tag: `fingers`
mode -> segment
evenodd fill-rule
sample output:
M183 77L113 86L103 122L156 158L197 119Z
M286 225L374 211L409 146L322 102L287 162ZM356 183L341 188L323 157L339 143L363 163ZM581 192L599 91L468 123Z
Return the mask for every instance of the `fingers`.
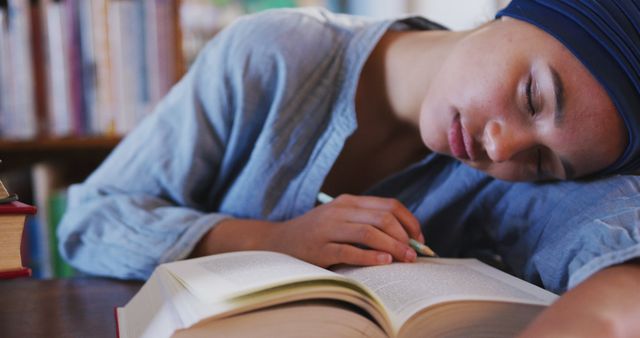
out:
M424 237L422 234L419 221L415 217L402 203L395 199L370 196L341 195L333 201L337 204L349 205L357 208L370 209L385 212L391 215L391 217L381 213L378 213L379 220L375 226L382 226L381 230L386 231L395 238L401 241L408 242L409 237L424 243ZM396 224L401 225L404 235L394 228ZM374 224L364 220L358 222Z
M392 260L392 256L388 253L379 251L362 249L348 244L334 243L327 244L327 254L325 258L327 263L323 265L328 266L340 263L351 265L367 266L391 264Z
M389 212L376 210L367 210L364 212L355 208L346 207L338 211L345 214L348 214L343 217L350 222L355 223L369 224L373 226L399 241L403 243L408 243L409 237L403 226L393 214Z
M340 230L333 235L332 242L361 245L369 249L390 253L396 261L409 262L414 262L417 256L416 252L403 241L399 241L388 234L369 224L346 223Z

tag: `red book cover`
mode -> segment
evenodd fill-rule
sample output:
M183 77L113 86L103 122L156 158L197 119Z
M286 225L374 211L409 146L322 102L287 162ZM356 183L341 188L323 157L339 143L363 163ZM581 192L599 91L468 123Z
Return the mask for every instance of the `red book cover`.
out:
M117 310L117 307L114 307L115 324L116 326L116 338L120 338L119 326L119 322Z
M31 269L22 267L24 268L16 269L17 270L0 271L0 279L9 279L21 277L27 277L31 276Z
M18 201L14 201L9 203L0 204L0 214L36 214L36 207Z

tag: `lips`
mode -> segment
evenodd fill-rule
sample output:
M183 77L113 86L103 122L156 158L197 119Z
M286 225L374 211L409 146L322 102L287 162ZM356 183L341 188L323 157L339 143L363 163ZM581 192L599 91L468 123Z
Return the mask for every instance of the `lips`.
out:
M448 137L450 148L453 155L459 159L464 160L474 159L474 141L472 137L467 133L462 124L460 119L460 115L456 114L452 123L449 130Z

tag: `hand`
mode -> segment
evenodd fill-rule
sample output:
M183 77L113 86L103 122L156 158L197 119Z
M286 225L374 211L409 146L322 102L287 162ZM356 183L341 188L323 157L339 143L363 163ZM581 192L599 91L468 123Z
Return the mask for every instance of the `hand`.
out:
M200 241L193 250L191 256L200 256L232 251L247 250L265 250L282 252L323 267L339 264L364 265L388 264L393 260L408 262L414 261L416 257L415 251L408 246L409 237L424 242L419 223L409 210L396 200L378 197L342 195L331 202L317 207L297 218L280 223L254 220L232 219L224 220L211 229Z
M353 265L372 265L387 264L394 260L408 262L416 261L416 252L407 245L410 237L424 242L419 223L410 211L398 201L394 199L366 196L341 195L329 203L317 207L297 218L275 225L276 240L272 245L275 251L283 252L320 266L325 267L341 263Z

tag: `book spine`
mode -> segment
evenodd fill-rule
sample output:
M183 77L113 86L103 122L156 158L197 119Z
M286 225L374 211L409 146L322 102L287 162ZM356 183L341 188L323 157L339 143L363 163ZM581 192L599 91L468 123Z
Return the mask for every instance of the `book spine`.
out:
M32 61L32 47L30 41L31 32L30 13L30 5L28 0L10 0L8 9L9 17L9 35L10 51L12 54L12 68L21 71L12 73L12 81L14 101L10 111L11 117L5 135L8 138L21 139L32 139L37 135L35 98L34 71Z
M63 4L56 1L49 1L46 5L46 11L47 37L49 72L49 93L48 98L50 110L50 133L52 136L61 137L71 136L72 132L71 125L71 101L69 70L69 62L66 56L67 46Z
M160 54L159 43L160 45L158 21L158 0L145 1L145 20L146 48L146 63L148 67L148 80L149 98L152 105L159 101L162 96L161 83L161 78L160 76L162 72L159 62Z
M155 0L156 4L156 27L158 38L158 60L160 71L160 82L159 84L160 96L164 96L179 79L183 75L184 69L184 61L182 46L182 38L180 33L179 8L178 2L169 0Z
M8 47L6 42L7 32L7 13L8 7L6 2L0 2L0 59L3 62L0 62L0 138L4 135L5 124L8 117L8 91L9 89L7 84L8 78L8 64L10 60L8 56Z
M47 278L53 274L47 262L48 252L43 251L42 241L47 241L47 239L42 237L43 235L40 229L40 220L36 217L28 217L25 225L26 249L28 253L24 256L25 258L26 265L33 270L33 277L40 279Z
M97 125L97 79L96 60L94 35L94 25L92 19L93 5L93 1L87 0L78 1L78 18L81 46L81 67L83 89L84 107L85 108L84 115L85 119L84 124L84 130L87 134L94 135L99 133L99 129Z
M94 37L94 42L97 83L97 91L96 98L97 102L96 109L96 118L94 127L97 132L104 135L113 135L113 113L112 104L113 98L111 82L112 83L109 43L108 26L108 10L109 2L106 0L91 0L91 15Z
M132 52L136 62L137 84L136 115L132 125L131 129L137 125L140 120L146 116L150 109L150 85L149 68L147 62L147 36L146 31L148 27L147 22L147 17L145 9L145 5L143 1L134 1L135 7L135 18L133 21L135 35L134 46L135 48Z
M36 214L36 207L26 204L16 200L0 204L0 215L4 214L7 215L31 215Z
M116 93L118 107L116 115L116 132L121 135L129 132L145 114L147 109L145 51L144 34L143 30L144 26L141 19L143 7L141 2L129 0L123 0L110 3L110 30L109 34L111 41L112 58L114 69L114 75L115 79L113 88Z
M49 196L48 207L49 213L48 218L50 238L51 255L53 259L53 264L54 276L57 278L66 278L73 277L75 273L73 268L62 259L58 246L59 243L57 235L57 229L66 208L66 190L62 189L59 189Z
M67 57L69 61L70 88L71 100L71 122L73 134L77 136L84 135L86 131L85 124L86 103L84 98L83 91L84 86L82 72L82 42L80 36L80 31L78 7L78 0L67 0L64 2L65 8L65 17L67 25L66 37L67 41Z
M49 128L47 98L47 80L45 62L46 49L44 37L44 32L45 26L42 19L44 10L44 0L31 0L29 10L30 18L29 22L31 27L30 31L31 55L30 61L33 72L33 80L35 119L36 135L41 137L47 135Z
M121 8L123 4L119 1L111 1L108 6L108 27L109 49L109 56L112 73L112 80L111 85L113 97L113 113L110 123L115 134L121 134L124 128L121 126L123 118L122 115L125 114L126 107L125 98L126 97L125 90L123 85L124 81L123 77L124 75L123 67L124 59L123 55L122 32Z
M53 164L42 162L33 166L31 170L33 185L33 195L35 204L38 206L39 210L36 217L38 221L33 233L35 237L34 243L37 247L36 252L38 259L38 265L40 269L38 275L39 278L51 278L55 276L54 265L54 258L52 254L55 249L52 245L52 238L55 234L49 225L49 217L50 213L49 204L49 198L58 187L62 185L61 175L58 169Z
M181 33L181 21L180 12L181 0L177 0L173 1L169 1L170 14L171 30L170 36L171 40L172 58L170 61L172 65L172 72L170 75L170 83L168 83L167 92L184 74L186 70L183 53L183 47L182 45L183 37Z

